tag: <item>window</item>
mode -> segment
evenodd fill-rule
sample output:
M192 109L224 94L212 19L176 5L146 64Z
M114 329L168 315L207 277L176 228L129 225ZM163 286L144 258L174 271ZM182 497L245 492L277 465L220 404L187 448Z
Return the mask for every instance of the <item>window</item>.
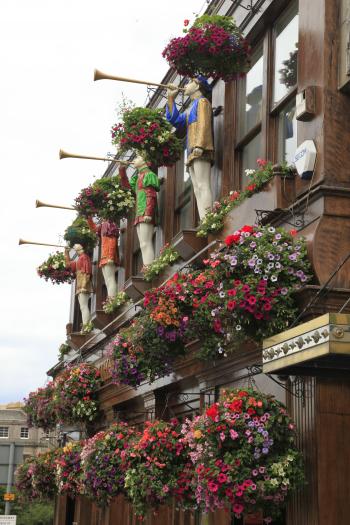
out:
M243 189L247 186L249 181L244 172L248 169L256 169L256 159L263 157L262 146L262 135L260 131L247 145L243 147L242 152L242 162L241 160L242 167L241 188Z
M275 25L275 52L274 75L274 103L276 103L286 96L289 90L297 85L297 71L298 49L298 18L297 5L295 2L290 9L282 15Z
M293 162L294 154L297 147L297 127L296 112L295 99L294 99L284 107L279 114L278 133L278 161L285 161L289 164Z
M175 234L185 229L193 228L196 222L194 208L194 199L191 179L186 167L186 152L184 149L184 152L180 159L176 164L175 193L175 217L174 234Z
M9 427L0 426L0 438L8 438L9 436Z
M247 186L248 180L245 173L246 169L257 169L256 160L260 157L276 163L286 162L292 164L297 145L297 124L295 106L297 86L298 44L298 2L293 0L285 11L281 12L277 18L271 19L270 24L265 24L265 35L260 35L254 47L249 70L244 78L236 81L237 94L236 98L235 163L236 170L234 189L243 189Z
M252 55L251 66L245 77L239 80L238 85L238 133L239 145L238 149L240 160L240 180L239 185L241 189L244 189L248 182L244 170L256 168L256 159L262 156L262 143L261 139L262 117L263 83L263 70L264 66L263 45L260 43L256 48Z
M29 437L29 429L26 427L21 427L20 434L20 438L23 439L28 439Z
M245 77L239 82L241 83L239 91L240 96L239 105L239 137L242 138L252 129L256 126L261 123L262 111L263 72L263 49L261 44L252 56L252 65Z
M274 28L274 47L275 51L274 64L274 81L273 108L277 123L276 127L277 131L277 161L291 163L297 146L297 122L295 116L295 98L297 86L298 39L298 18L297 3L293 2L290 8L284 13L280 17L276 22Z

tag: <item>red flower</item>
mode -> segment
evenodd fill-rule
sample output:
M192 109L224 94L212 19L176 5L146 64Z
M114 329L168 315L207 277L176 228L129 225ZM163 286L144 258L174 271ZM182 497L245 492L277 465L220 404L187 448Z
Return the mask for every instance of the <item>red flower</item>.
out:
M230 198L229 196L230 201L234 201L235 200L240 196L240 193L236 191L234 191L230 196Z
M248 191L254 191L256 188L256 184L253 183L253 184L248 185L246 188Z
M291 236L296 236L298 232L297 231L296 229L291 229L293 230L289 230L291 231L289 232Z
M211 419L214 421L215 421L215 419L219 414L218 405L216 404L214 404L206 410L206 415Z
M229 409L233 412L241 412L242 407L242 403L243 403L241 399L237 400L235 400L229 405Z
M232 244L236 244L240 238L240 235L238 234L232 234L234 235L230 235L225 238L225 243L228 247L232 245Z
M189 21L190 20L186 19L184 21L184 25L186 28L189 24Z
M246 225L242 227L241 230L243 232L247 232L252 233L254 229L253 227L249 225Z
M234 309L236 305L236 301L228 301L227 305L227 309L229 310L233 310Z
M257 162L257 163L260 168L264 168L267 164L268 163L267 160L266 160L259 158L258 158L256 162Z

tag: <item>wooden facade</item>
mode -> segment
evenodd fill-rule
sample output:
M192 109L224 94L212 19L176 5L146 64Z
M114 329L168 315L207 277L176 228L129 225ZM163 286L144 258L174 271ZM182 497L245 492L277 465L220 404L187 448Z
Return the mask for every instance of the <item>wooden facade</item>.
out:
M176 246L182 257L181 265L214 240L262 217L276 225L297 228L308 240L309 253L316 280L300 292L301 321L328 312L338 312L350 294L350 261L346 262L328 283L329 279L350 250L350 96L338 88L340 57L347 51L340 46L340 14L346 6L350 14L350 0L254 0L252 10L243 9L248 1L214 0L207 9L209 13L233 15L252 43L252 69L256 64L251 91L242 79L229 83L218 82L213 89L214 124L216 156L212 172L212 185L216 199L244 185L243 170L254 154L277 163L289 158L291 148L310 138L317 147L317 162L312 180L303 181L298 177L283 180L277 175L265 190L249 199L229 215L224 232L204 240L195 236L198 217L191 188L181 163L159 172L163 180L160 196L161 223L155 234L156 250L169 241ZM189 349L187 357L178 363L174 374L134 389L111 384L100 353L112 335L138 311L136 306L126 309L115 318L102 313L102 304L105 294L102 276L95 265L96 295L92 301L93 323L103 331L93 338L75 333L79 324L77 304L71 306L71 321L68 329L71 345L85 357L101 366L104 382L100 395L103 417L93 430L103 429L118 418L138 425L146 419L197 414L205 405L216 400L221 387L256 384L260 390L273 393L286 403L298 426L300 447L305 456L308 485L290 502L280 525L345 525L349 522L347 506L350 492L350 380L348 372L330 370L311 376L282 378L282 387L260 371L261 348L245 346L233 357L208 365L196 360ZM82 497L75 501L60 496L56 506L55 525L137 525L132 510L121 496L107 509L101 510ZM137 273L140 267L136 236L131 221L125 227L121 237L122 268L118 271L118 282L136 302L149 285ZM169 507L146 519L146 525L244 525L224 512L207 516L193 515ZM277 94L278 57L281 49L295 43L290 37L297 34L297 82ZM297 93L308 92L312 87L316 111L309 121L295 120L295 100ZM149 103L154 106L164 106L164 100L157 91ZM247 95L254 92L255 98L241 121L242 104L249 106ZM176 75L170 69L163 82L176 81ZM50 371L54 376L61 369L59 363ZM167 273L151 284L156 285L171 274ZM311 299L326 285L312 305Z

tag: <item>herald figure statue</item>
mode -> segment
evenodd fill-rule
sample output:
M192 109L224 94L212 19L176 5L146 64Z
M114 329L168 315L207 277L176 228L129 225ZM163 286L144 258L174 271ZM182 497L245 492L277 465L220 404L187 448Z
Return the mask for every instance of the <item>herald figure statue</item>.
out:
M136 227L138 237L144 266L151 264L155 258L153 243L153 239L154 227L157 222L157 193L160 188L159 180L157 175L151 171L143 157L139 155L134 159L133 164L137 171L137 173L133 175L129 181L127 177L125 167L121 166L119 172L123 186L127 188L131 188L134 192L136 196L136 200L135 219L134 224Z
M202 220L208 208L211 208L213 201L211 187L211 164L213 163L214 153L212 122L212 109L211 104L204 94L210 92L210 87L204 76L199 76L190 80L185 89L185 94L191 98L192 103L188 114L180 113L175 104L175 99L179 91L176 86L171 85L168 91L168 102L166 108L166 114L167 120L179 130L186 129L187 135L187 140L186 144L187 152L187 165L191 178L196 199L199 215Z
M73 249L77 252L78 256L77 261L71 261L69 254L69 249L65 248L65 256L66 266L72 270L76 275L76 288L75 292L78 297L79 304L82 317L83 329L91 320L91 315L88 302L91 293L93 293L92 278L92 265L90 256L86 254L81 244L74 244Z
M119 229L115 223L109 220L104 220L99 224L95 224L91 217L87 219L91 230L95 232L101 239L101 255L99 263L99 266L102 270L102 272L106 286L108 299L112 299L116 296L118 291L116 279L116 270L120 263L119 256L118 242L119 234Z

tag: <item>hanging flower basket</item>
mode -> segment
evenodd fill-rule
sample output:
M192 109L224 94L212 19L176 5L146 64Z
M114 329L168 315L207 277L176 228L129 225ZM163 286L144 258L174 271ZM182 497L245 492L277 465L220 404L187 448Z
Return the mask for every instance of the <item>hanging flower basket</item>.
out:
M116 145L121 153L132 150L142 155L145 160L155 167L163 166L171 166L180 159L183 149L182 141L176 137L172 130L172 125L165 119L163 110L151 108L136 107L131 109L127 107L122 114L123 121L112 128L112 143Z
M58 377L55 381L54 403L58 420L65 423L91 422L98 416L98 407L97 392L101 384L100 372L91 364L83 363L75 368L67 367Z
M73 282L75 278L74 274L71 270L66 268L66 264L65 259L63 252L58 251L54 254L50 254L47 260L43 263L37 268L37 272L40 277L45 279L46 281L50 281L54 284L68 283L69 284Z
M28 397L24 401L25 403L24 410L27 415L27 423L30 429L32 427L41 428L46 431L55 428L57 420L53 398L54 394L54 384L51 380L46 387L38 389L34 392L29 393Z
M111 499L124 492L124 481L126 462L126 455L132 441L138 437L139 433L125 423L121 422L113 425L109 431L101 432L86 442L81 454L83 473L84 471L84 480L85 494L100 506L105 507L110 503Z
M197 19L191 28L186 32L185 36L172 39L162 53L163 57L167 60L170 66L175 68L179 74L191 78L199 75L230 81L245 73L247 69L249 56L249 45L231 17L216 15L203 15Z
M252 340L260 343L262 339L286 329L291 320L295 318L296 313L295 292L303 286L310 278L310 265L308 260L305 240L293 237L296 232L270 226L251 226L247 225L225 239L226 249L215 252L204 262L207 268L195 282L196 290L194 321L198 334L202 332L203 344L200 352L202 357L215 358L235 349L245 340ZM208 325L212 330L212 334L208 333Z
M192 421L187 421L183 428L183 435L191 450L190 454L195 470L193 484L199 508L206 512L214 511L218 508L229 508L238 519L247 513L263 512L264 522L269 523L279 515L291 493L302 486L304 481L302 458L295 444L295 427L284 406L272 396L249 388L224 391L221 400L208 408L205 414L197 417Z
M71 249L76 244L81 244L86 252L91 253L96 245L97 245L98 239L97 235L91 230L88 224L86 219L82 217L77 217L69 227L65 231L64 235L64 239L68 244Z
M71 441L61 449L58 449L55 463L56 465L56 485L59 494L68 494L72 497L80 494L84 494L84 483L83 474L81 466L81 456L80 456L84 442L75 442Z
M119 176L115 176L98 179L91 185L83 189L75 200L75 208L82 217L95 216L103 220L108 220L115 222L121 219L126 218L129 212L134 206L135 200L130 189L124 189L121 185Z
M164 337L157 332L157 323L146 312L134 320L130 327L120 330L115 339L107 346L107 351L112 360L112 366L110 370L114 384L124 384L136 387L146 380L152 382L159 377L163 377L173 371L172 365L175 359L184 353L184 345L174 345L170 343L166 343Z
M15 485L20 501L26 502L52 500L57 492L54 473L55 467L56 451L49 451L37 456L27 458L22 464L17 467L15 474Z
M128 467L125 477L125 487L127 495L133 506L136 515L144 517L149 509L155 510L161 505L169 502L176 493L178 499L188 500L194 493L179 492L179 488L184 488L191 478L185 481L183 474L188 461L188 448L181 438L180 425L176 419L170 422L158 421L145 423L144 431L140 439L128 449ZM194 497L191 504L195 506Z

